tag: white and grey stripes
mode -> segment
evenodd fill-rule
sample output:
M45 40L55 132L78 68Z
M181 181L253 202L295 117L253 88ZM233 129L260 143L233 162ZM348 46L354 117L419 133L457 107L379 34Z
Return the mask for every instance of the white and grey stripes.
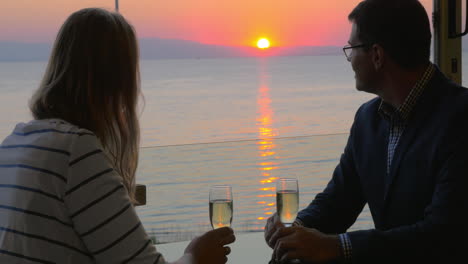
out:
M121 177L112 168L97 138L90 132L57 119L32 121L26 124L18 124L12 134L6 138L0 146L0 263L166 263L164 259L155 249L142 226L123 186Z
M342 248L343 255L345 263L351 261L352 257L352 247L351 242L347 234L345 233L339 235L340 241Z

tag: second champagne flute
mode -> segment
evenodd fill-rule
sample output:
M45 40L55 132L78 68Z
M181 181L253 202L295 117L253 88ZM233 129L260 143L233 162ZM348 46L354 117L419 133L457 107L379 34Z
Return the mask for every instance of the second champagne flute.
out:
M210 188L209 197L209 208L210 220L213 230L225 226L230 227L231 225L233 213L233 205L232 190L231 186L227 185L215 185Z
M287 227L291 226L293 222L294 222L298 212L298 206L299 196L298 187L298 183L297 179L293 178L281 178L276 182L276 187L277 212L281 222Z
M276 183L276 191L277 209L277 213L281 221L286 227L290 227L295 220L298 212L299 201L298 180L294 178L280 178ZM286 262L288 264L299 264L301 263L299 259L292 259Z

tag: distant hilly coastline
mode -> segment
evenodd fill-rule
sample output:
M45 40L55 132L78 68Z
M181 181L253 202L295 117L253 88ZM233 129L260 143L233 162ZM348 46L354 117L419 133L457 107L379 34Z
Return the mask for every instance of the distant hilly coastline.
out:
M341 52L341 47L327 46L313 46L291 47L273 47L266 50L260 50L254 47L232 46L210 45L190 41L171 39L140 39L141 55L143 59L166 59L189 58L215 58L238 57L267 56L284 56L307 55L320 55L339 54Z
M273 47L264 51L253 47L232 46L208 45L192 41L173 39L166 39L152 38L150 39L139 39L141 59L178 59L201 58L220 58L241 57L264 56L289 56L312 55L322 55L339 54L341 51L341 47L327 46L312 46L290 47ZM0 42L0 61L43 61L48 59L52 45L52 43L33 43L11 42Z
M296 56L319 55L331 55L342 54L342 47L332 46L306 46L284 47L273 47L266 50L260 50L254 47L236 46L209 45L187 40L171 39L149 38L149 39L139 39L141 59L182 59L219 58L242 57L267 56ZM33 43L11 42L0 42L0 61L44 61L48 59L52 45L52 43ZM468 42L463 42L463 51L468 51Z
M46 43L32 43L10 42L0 42L0 61L38 61L47 60L50 54L52 44Z

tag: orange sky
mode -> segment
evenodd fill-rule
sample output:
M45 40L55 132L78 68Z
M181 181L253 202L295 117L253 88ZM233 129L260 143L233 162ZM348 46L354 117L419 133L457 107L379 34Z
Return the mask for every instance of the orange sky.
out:
M204 43L227 45L254 45L258 37L268 37L273 46L328 45L340 46L347 43L350 27L346 16L360 0L120 0L120 10L130 21L135 27L140 38L147 38L154 37L192 40ZM69 14L76 10L86 7L101 7L113 9L115 0L12 0L2 2L0 10L0 41L51 42L60 26ZM429 12L432 12L432 0L421 0Z

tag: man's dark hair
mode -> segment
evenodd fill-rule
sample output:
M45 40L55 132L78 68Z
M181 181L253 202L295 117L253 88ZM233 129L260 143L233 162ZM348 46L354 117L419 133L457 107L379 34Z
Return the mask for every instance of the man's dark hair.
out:
M399 65L404 68L410 69L425 64L429 61L431 40L431 35L429 19L427 14L424 8L418 0L365 0L358 4L347 18L356 25L358 37L363 43L368 45L377 44L381 45L393 60Z

